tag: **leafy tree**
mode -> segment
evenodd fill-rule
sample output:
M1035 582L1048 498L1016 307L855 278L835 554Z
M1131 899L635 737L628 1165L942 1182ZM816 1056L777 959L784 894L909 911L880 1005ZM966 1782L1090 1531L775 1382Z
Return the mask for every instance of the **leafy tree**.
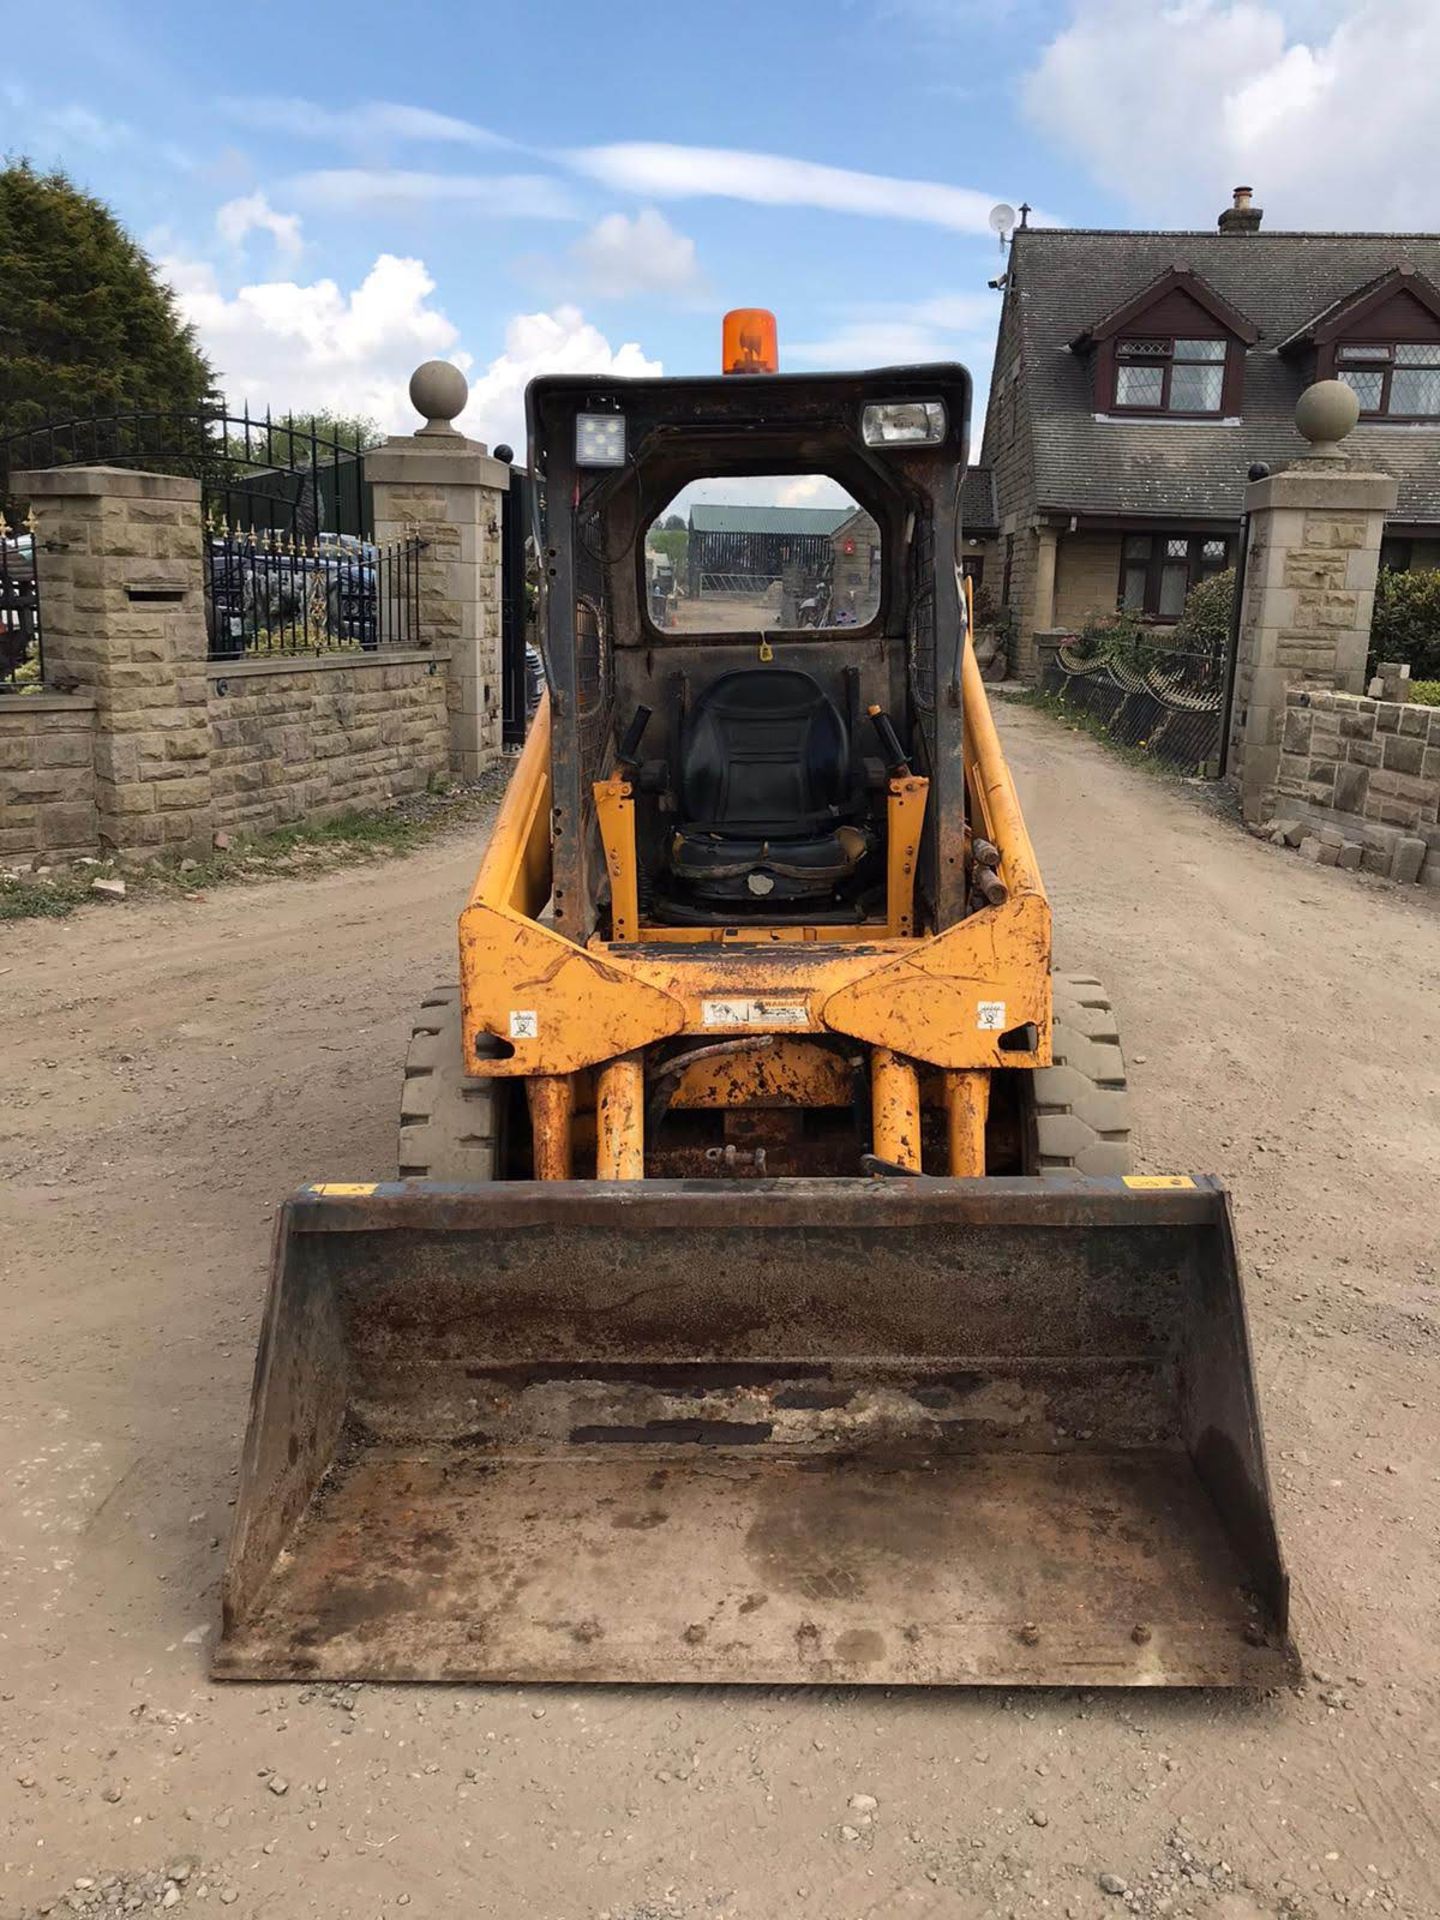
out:
M254 422L247 437L243 429L230 431L226 437L226 454L234 461L260 467L310 464L313 432L322 465L333 457L328 443L337 442L342 448L363 451L381 443L386 436L379 424L368 416L342 415L326 408L315 412L274 417L267 426L263 418Z
M661 530L669 532L686 530L687 524L683 516L677 512L669 514L663 521Z
M1378 577L1371 632L1370 665L1383 661L1410 665L1413 679L1425 681L1440 679L1440 572L1425 570L1402 572L1383 568Z
M659 528L652 527L646 537L647 546L664 554L671 560L677 580L682 578L686 570L688 551L688 531L683 525L678 530L667 527Z
M24 159L0 166L0 439L29 427L90 413L142 409L189 410L198 406L213 383L213 373L154 266L102 202L78 189L62 172L40 174Z

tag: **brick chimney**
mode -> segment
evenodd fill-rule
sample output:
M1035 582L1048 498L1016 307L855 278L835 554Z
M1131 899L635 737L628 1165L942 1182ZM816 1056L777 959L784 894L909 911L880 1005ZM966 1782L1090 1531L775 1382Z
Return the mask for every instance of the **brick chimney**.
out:
M1223 233L1251 233L1260 230L1264 210L1252 205L1253 188L1246 186L1237 186L1233 192L1233 205L1223 210L1218 218L1218 230Z

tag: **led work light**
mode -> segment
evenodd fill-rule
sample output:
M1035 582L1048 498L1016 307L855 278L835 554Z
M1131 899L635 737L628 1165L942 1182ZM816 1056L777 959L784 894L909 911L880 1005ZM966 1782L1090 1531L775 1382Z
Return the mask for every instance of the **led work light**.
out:
M940 399L873 403L865 406L862 417L862 434L866 445L879 448L907 445L931 445L940 443L945 437L947 422L945 405Z
M625 419L619 414L581 414L576 417L576 441L575 458L577 466L589 468L619 467L625 463L626 453Z

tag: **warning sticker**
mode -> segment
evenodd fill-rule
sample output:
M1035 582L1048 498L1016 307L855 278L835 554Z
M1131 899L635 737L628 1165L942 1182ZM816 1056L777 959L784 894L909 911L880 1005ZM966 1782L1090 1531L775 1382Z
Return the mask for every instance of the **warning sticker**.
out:
M534 1010L511 1010L509 1017L509 1038L514 1039L536 1039L538 1035L538 1012Z
M1191 1190L1195 1188L1196 1182L1189 1176L1169 1175L1137 1176L1123 1176L1124 1184L1133 1189L1146 1190Z
M760 1025L792 1027L806 1027L810 1023L806 1003L757 997L736 999L706 999L701 1003L702 1023L706 1028L730 1028Z
M977 1030L982 1031L1004 1031L1006 1027L1006 1003L1002 1001L989 1001L981 1000L977 1007Z

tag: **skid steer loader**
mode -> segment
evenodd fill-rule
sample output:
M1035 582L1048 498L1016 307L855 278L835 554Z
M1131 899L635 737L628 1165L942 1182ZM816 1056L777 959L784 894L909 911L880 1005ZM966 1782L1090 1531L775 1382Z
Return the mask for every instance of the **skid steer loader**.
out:
M792 378L775 372L766 316L727 321L726 378L543 377L527 395L548 684L459 926L459 979L425 997L406 1067L396 1181L305 1188L282 1210L228 1568L217 1675L260 1678L1270 1686L1294 1661L1227 1196L1213 1178L1129 1174L1124 1074L1114 1015L1095 979L1052 976L1050 909L969 641L959 548L971 381L957 365ZM647 534L676 503L689 528L660 626L648 593Z

